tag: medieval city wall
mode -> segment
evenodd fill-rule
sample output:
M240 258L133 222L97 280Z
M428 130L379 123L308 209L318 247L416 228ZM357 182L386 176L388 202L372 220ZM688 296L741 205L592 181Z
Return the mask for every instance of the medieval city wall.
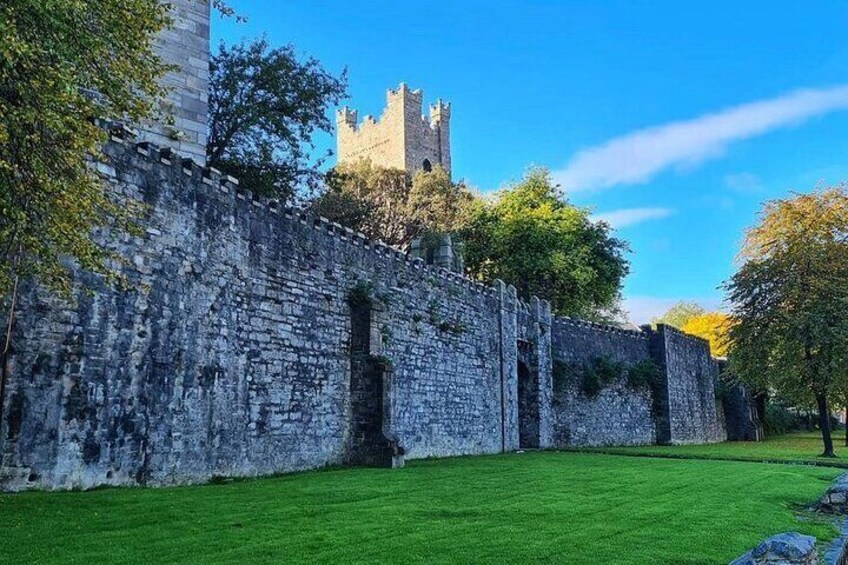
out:
M90 275L78 273L79 282L89 286L94 293L77 292L71 304L34 287L25 293L16 320L10 376L0 430L0 486L4 489L90 487L103 484L168 484L203 481L214 475L245 476L298 470L348 462L358 439L351 423L358 416L351 404L351 311L356 300L368 304L368 357L384 367L387 386L369 405L384 405L383 430L410 458L500 452L510 427L504 424L502 395L516 387L499 355L505 343L515 344L515 291L510 288L493 289L425 266L423 262L320 219L281 210L238 192L235 183L185 161L163 161L157 148L118 141L107 144L108 164L98 166L110 188L146 203L143 237L122 236L110 245L128 262L122 269L132 286L129 291L116 291Z
M650 336L643 332L625 330L609 326L567 318L554 318L552 329L553 387L552 422L552 444L558 447L577 446L632 445L656 443L656 430L652 392L647 388L633 389L627 385L623 372L639 363L652 360L649 345ZM599 360L622 367L622 376L603 388L591 399L581 389L581 378L594 361Z
M667 377L663 400L665 417L658 430L658 439L664 443L682 444L724 441L727 436L724 423L724 413L716 396L716 385L719 373L718 362L711 357L708 341L686 334L667 325L659 325L653 336L653 352Z
M0 488L9 490L200 482L215 475L248 476L300 470L336 464L398 464L404 458L476 454L555 446L706 442L724 439L723 412L715 407L716 366L704 341L664 327L639 332L551 316L550 303L535 298L525 304L512 288L499 283L491 289L324 220L282 208L239 191L236 182L149 144L124 141L121 129L105 148L108 160L97 166L110 190L145 203L143 236L102 237L125 262L121 269L131 286L122 292L79 270L76 281L93 292L78 290L70 303L33 286L24 292L15 323L9 379L0 429ZM659 370L659 388L634 387L621 375L589 399L574 376L596 358L626 369L652 358Z

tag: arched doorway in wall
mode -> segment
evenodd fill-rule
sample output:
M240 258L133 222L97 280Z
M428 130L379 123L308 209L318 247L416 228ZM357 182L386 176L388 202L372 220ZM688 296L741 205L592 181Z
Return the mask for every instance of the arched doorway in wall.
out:
M521 343L519 346L518 373L518 412L519 448L539 448L539 394L538 375L529 368L529 351L522 351Z
M432 165L429 159L424 159L422 166L424 172L431 172L432 170Z

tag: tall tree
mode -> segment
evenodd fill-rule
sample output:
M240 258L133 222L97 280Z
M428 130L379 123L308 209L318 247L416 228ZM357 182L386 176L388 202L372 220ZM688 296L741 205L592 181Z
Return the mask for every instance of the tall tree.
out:
M845 392L845 368L848 361L848 204L848 193L843 185L766 203L758 224L747 231L740 256L742 265L726 286L735 324L731 328L731 362L734 373L763 390L770 388L801 402L814 399L818 410L825 457L834 456L830 425L830 400Z
M70 258L83 268L113 279L103 241L93 239L93 227L110 226L110 234L133 228L133 206L110 193L91 167L89 157L97 158L105 134L91 119L140 121L154 118L163 91L157 80L166 68L152 48L152 40L170 22L166 5L157 0L128 0L84 3L76 0L6 0L0 4L0 198L0 293L7 315L4 339L0 347L0 408L3 402L9 342L19 279L30 277L67 296L72 281L63 259Z
M328 190L313 202L312 208L314 212L364 233L369 237L403 248L408 247L412 240L426 234L449 233L456 232L465 222L474 199L472 193L461 183L453 183L443 167L436 166L429 172L419 171L411 176L402 170L379 167L364 159L353 164L343 164L335 168L327 177Z
M693 318L706 314L706 310L696 303L681 301L671 307L663 314L651 320L651 324L665 324L680 329Z
M615 308L620 294L621 281L630 269L624 255L628 249L625 242L612 236L607 223L591 221L588 210L569 205L545 169L531 169L522 181L500 192L477 208L462 234L467 269L476 277L488 283L497 278L514 285L525 300L534 295L549 299L558 314L602 318L605 311Z
M312 160L312 136L317 131L331 132L332 125L327 116L328 108L336 105L346 96L347 80L345 71L338 77L330 75L315 58L298 59L293 46L289 45L272 49L264 37L249 44L221 45L210 62L209 133L207 156L210 165L239 178L245 186L257 193L277 197L284 201L291 201L301 189L315 189L323 176L319 169L327 155Z

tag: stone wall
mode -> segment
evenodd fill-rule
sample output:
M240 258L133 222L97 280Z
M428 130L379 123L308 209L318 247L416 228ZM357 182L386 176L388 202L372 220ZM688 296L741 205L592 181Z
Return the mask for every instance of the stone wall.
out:
M503 448L504 375L500 355L502 344L502 296L512 297L514 317L514 289L495 290L425 266L422 262L333 224L281 210L237 192L235 184L189 162L162 163L157 148L115 141L105 148L111 163L99 167L111 189L138 198L148 205L142 238L123 236L109 244L128 261L123 271L134 286L129 292L114 291L89 275L78 273L78 281L93 288L93 295L77 291L74 303L64 303L35 287L24 294L17 318L10 377L0 430L0 484L5 489L89 487L102 484L166 484L202 481L216 474L240 476L299 470L346 462L356 443L355 433L380 425L410 457L498 452ZM371 304L368 361L388 364L387 392L373 391L389 407L378 421L360 417L357 428L352 419L351 386L366 407L369 379L351 383L352 308L350 299L355 289L366 289Z
M732 441L760 441L764 439L764 431L757 412L756 401L745 387L738 385L732 385L725 388L722 403L726 426L727 440Z
M14 329L7 390L0 422L0 489L93 487L98 485L171 484L203 481L215 475L252 476L339 464L398 465L406 458L490 453L553 446L715 441L723 438L723 426L715 399L715 366L704 341L667 329L639 332L551 316L550 304L543 300L520 301L514 288L498 282L491 289L323 220L239 193L236 181L148 144L125 141L126 129L117 129L106 148L107 162L96 165L109 189L146 203L143 236L98 234L121 258L130 289L122 292L79 270L74 274L79 287L72 302L63 301L36 287L24 289ZM553 381L557 366L585 366L596 358L620 365L623 373L591 399L574 382ZM624 381L627 369L652 358L659 369L656 392Z
M552 327L552 354L554 366L553 404L551 425L553 445L560 447L571 446L632 445L655 443L656 438L654 416L652 411L653 399L650 390L634 390L628 386L623 378L604 388L593 398L589 398L581 391L580 380L583 369L595 359L602 359L622 365L623 370L651 359L648 334L565 318L555 318Z
M551 307L548 302L534 298L529 304L518 300L517 317L517 365L518 431L518 448L546 448L551 446L552 365L551 356Z
M652 335L652 351L666 376L662 402L664 415L658 426L657 434L659 442L676 444L717 442L725 440L724 415L716 398L716 384L719 374L717 361L711 357L708 341L686 334L662 323Z

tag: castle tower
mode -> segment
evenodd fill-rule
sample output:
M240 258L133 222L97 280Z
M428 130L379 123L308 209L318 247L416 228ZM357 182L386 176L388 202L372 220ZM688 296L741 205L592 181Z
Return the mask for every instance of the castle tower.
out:
M173 123L147 123L139 126L140 137L163 147L170 147L201 164L205 164L207 135L209 67L210 51L209 39L210 29L210 2L206 0L170 0L173 25L161 33L157 41L157 50L165 63L177 66L176 70L165 75L162 82L171 89L162 109L173 116Z
M367 159L377 166L401 169L411 173L420 170L428 170L438 164L451 173L450 142L449 138L450 106L440 100L430 107L429 117L422 115L423 92L419 89L411 90L402 82L397 89L388 90L386 106L378 121L371 116L365 116L362 123L357 123L357 112L346 107L337 110L337 159L339 164Z

